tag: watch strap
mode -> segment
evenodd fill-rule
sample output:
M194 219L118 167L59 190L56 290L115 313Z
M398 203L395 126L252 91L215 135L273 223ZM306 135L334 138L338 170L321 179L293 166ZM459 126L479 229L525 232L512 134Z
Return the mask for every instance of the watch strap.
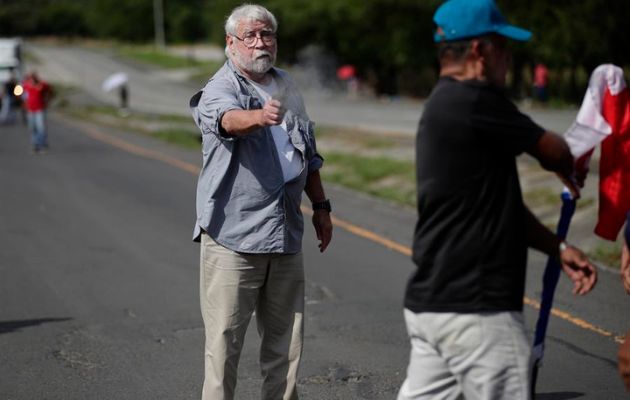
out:
M330 202L329 198L325 200L320 202L316 202L312 203L312 207L313 211L318 210L325 210L329 212L331 212L332 211Z

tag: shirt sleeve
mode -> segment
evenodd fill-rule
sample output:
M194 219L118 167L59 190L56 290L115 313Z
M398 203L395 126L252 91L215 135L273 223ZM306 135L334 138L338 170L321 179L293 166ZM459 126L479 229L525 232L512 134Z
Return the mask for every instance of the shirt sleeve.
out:
M513 103L503 94L489 90L481 93L475 103L472 120L473 128L477 132L493 146L517 155L533 147L546 130L533 122L531 118L521 113Z
M318 153L316 145L316 141L314 135L314 123L310 121L308 123L308 132L309 132L307 140L308 142L307 146L308 172L310 173L317 170L321 169L323 165L324 160L322 156Z
M234 140L237 138L224 132L220 125L221 119L226 112L235 109L239 110L243 109L236 89L230 81L223 79L213 79L199 92L192 98L190 104L195 121L203 134L212 134L223 140Z

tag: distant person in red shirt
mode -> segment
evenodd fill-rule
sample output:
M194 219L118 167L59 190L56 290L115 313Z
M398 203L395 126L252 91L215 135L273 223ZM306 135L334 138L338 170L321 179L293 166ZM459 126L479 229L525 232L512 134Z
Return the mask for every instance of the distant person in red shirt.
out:
M549 72L547 67L543 63L539 63L535 66L534 73L534 93L535 99L541 102L545 103L548 99L547 87L548 85L548 78Z
M24 104L27 114L27 118L29 129L31 133L31 140L34 153L44 152L49 148L46 124L46 109L49 101L52 96L52 90L49 84L39 78L36 72L33 72L28 75L23 83L24 95L25 99Z

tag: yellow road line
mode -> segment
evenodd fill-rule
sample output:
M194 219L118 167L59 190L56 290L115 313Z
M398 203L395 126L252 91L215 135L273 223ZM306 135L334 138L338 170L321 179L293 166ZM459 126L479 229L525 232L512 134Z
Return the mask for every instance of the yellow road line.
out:
M576 317L572 316L570 313L559 310L555 308L551 308L551 314L557 317L575 325L586 330L589 330L596 333L601 335L612 339L618 343L623 343L624 339L624 336L616 336L611 332L604 329L596 326L588 322ZM539 310L541 305L540 302L524 297L524 303L534 308Z
M150 150L140 146L132 144L123 140L102 132L95 128L90 126L84 125L85 132L88 136L121 149L127 152L138 155L142 157L161 161L175 167L196 175L199 174L200 168L194 165L156 151Z
M102 132L94 127L81 124L87 136L111 145L133 154L146 158L160 161L195 175L199 174L200 170L197 166L149 149L136 145ZM386 238L366 229L332 216L332 223L336 226L358 236L410 257L412 253L411 248L398 243ZM598 327L568 313L552 307L551 314L583 329L591 331L605 337L611 338L618 343L623 343L623 336L616 336L611 332L602 328ZM535 309L540 309L540 303L525 296L524 303ZM302 212L308 215L313 214L311 210L302 206L301 208Z
M379 244L385 247L403 254L410 257L412 252L410 248L379 235L373 232L360 227L335 217L331 216L332 224L358 236ZM301 209L304 214L312 215L312 210L301 205Z

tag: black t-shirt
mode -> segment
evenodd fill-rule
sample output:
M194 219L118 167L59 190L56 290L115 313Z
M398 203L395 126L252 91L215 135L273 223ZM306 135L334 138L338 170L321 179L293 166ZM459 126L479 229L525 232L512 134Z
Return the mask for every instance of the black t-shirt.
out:
M463 312L512 311L522 310L527 252L525 225L525 210L522 200L515 159L517 155L534 146L544 131L529 118L521 113L500 88L478 81L458 81L448 77L440 79L426 104L417 134L416 149L417 196L419 217L414 234L413 259L418 268L408 285L404 307L416 312Z

